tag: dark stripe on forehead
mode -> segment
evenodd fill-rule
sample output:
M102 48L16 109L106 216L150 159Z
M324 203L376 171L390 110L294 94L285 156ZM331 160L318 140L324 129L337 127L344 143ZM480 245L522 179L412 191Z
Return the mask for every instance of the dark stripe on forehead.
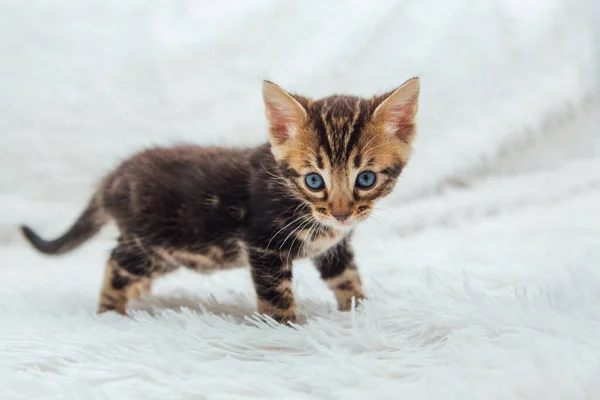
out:
M319 143L332 163L336 164L341 163L348 163L351 152L358 144L362 130L368 118L368 103L358 98L346 96L332 96L332 97L313 103L313 107L310 111L310 117L313 127L317 133Z
M318 168L323 169L324 169L324 165L322 156L319 154L317 154L316 159L316 161Z
M344 139L343 134L339 127L335 125L333 120L335 116L339 117L340 111L338 101L331 100L331 103L327 109L327 111L322 114L326 131L328 142L332 151L331 158L332 163L337 163L341 161L342 157L342 143Z
M362 162L362 158L360 153L357 153L354 158L354 168L358 169L360 166Z
M313 127L317 134L319 145L325 152L326 158L332 159L333 154L332 149L329 143L328 139L327 130L325 126L324 122L321 117L320 113L317 109L316 115L313 113L311 120L312 120Z
M367 106L363 101L357 99L354 108L353 119L349 120L348 133L350 136L347 143L345 150L345 161L347 162L350 154L353 149L357 146L359 138L366 121L366 118L365 118Z

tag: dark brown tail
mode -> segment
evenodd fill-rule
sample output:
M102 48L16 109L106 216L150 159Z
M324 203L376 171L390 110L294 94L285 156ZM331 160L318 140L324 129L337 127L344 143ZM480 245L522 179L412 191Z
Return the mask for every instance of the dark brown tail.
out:
M108 218L96 200L92 199L86 208L77 220L68 231L58 238L53 240L45 240L39 236L30 228L26 226L21 226L21 230L26 239L39 251L45 254L54 255L62 254L70 251L76 248L97 234L108 220Z

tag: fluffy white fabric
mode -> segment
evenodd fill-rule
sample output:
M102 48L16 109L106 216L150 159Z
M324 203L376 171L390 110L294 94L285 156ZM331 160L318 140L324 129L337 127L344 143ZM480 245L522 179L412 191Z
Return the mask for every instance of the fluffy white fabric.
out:
M2 1L0 17L0 163L0 399L202 399L274 398L491 399L595 399L600 397L600 144L597 98L593 78L597 70L592 8L585 0L532 2L410 1L296 2L260 1L154 3L116 0L100 2ZM141 146L185 140L201 143L254 144L266 137L259 82L265 76L288 88L315 95L344 91L367 95L388 89L419 73L422 79L421 130L414 157L395 193L356 234L357 256L370 300L352 313L337 312L332 295L307 261L296 264L294 288L304 321L294 329L280 326L254 315L254 293L247 269L203 276L181 271L158 282L153 295L132 305L132 318L94 314L104 263L115 233L113 228L74 253L58 258L41 257L23 243L15 226L26 221L50 237L68 226L83 206L96 180L120 159Z

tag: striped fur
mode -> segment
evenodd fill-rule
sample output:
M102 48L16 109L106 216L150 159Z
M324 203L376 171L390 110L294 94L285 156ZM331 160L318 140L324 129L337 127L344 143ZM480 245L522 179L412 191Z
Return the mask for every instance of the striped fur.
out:
M296 304L292 290L293 260L310 257L336 296L340 310L349 310L353 299L362 300L364 294L350 239L354 225L367 218L377 200L391 192L409 156L416 130L414 121L418 104L419 80L413 78L395 91L368 99L337 95L317 100L288 93L272 83L265 82L263 88L266 114L269 124L269 143L255 148L242 149L212 148L188 145L145 150L125 161L104 179L83 214L65 234L54 240L46 241L28 227L23 227L23 233L33 246L45 254L60 254L73 250L97 233L105 222L113 219L120 231L120 236L106 266L98 308L99 312L114 311L125 315L128 301L150 291L153 280L182 266L203 273L249 265L257 297L257 310L281 322L296 322ZM366 170L376 174L375 184L368 188L358 187L357 177ZM306 174L319 173L326 186L318 189L307 187Z

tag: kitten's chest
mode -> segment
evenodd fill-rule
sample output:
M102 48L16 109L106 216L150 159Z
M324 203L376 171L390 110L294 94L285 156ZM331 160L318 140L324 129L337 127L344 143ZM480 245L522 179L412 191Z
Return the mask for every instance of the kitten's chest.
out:
M299 256L304 257L314 257L324 253L342 241L347 235L347 233L330 230L316 233L308 229L300 231L297 238L302 241L302 243Z

